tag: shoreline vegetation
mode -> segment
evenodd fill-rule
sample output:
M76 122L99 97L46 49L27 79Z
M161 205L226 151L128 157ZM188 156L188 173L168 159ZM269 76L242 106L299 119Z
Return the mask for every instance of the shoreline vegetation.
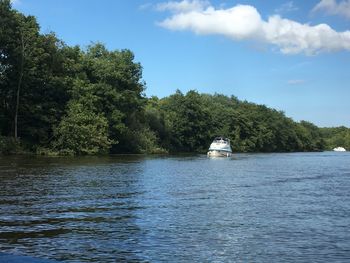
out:
M134 61L134 54L129 50L109 50L101 43L93 43L85 49L78 46L68 46L53 33L42 34L35 17L25 15L13 9L9 0L0 0L0 154L33 154L54 156L93 155L133 153L160 154L175 153L206 152L209 145L215 136L221 135L230 138L234 152L294 152L331 150L338 145L350 150L350 129L345 127L329 128L320 128L307 121L295 122L280 111L238 99L234 96L202 94L192 90L184 94L178 90L174 94L164 98L146 97L145 92L146 85L142 78L142 65Z

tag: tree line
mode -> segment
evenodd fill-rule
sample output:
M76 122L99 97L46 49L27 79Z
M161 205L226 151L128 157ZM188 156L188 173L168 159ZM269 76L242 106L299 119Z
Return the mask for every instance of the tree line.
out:
M41 154L80 155L116 153L150 153L205 152L214 136L221 135L230 138L234 152L280 152L303 151L321 151L339 144L346 146L350 144L350 133L348 128L319 128L310 122L302 121L298 123L287 117L284 113L264 106L240 100L233 96L201 94L193 90L183 94L180 90L165 98L146 97L141 64L134 61L134 54L129 50L108 50L102 43L94 43L84 49L78 46L68 46L53 33L42 34L35 17L25 15L13 9L9 0L0 0L0 152L4 153L29 152Z

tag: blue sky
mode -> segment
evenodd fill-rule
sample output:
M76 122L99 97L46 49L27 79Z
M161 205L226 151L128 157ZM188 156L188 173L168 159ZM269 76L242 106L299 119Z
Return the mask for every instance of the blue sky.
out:
M320 126L350 126L350 0L322 0L294 1L272 0L213 1L187 0L180 1L114 0L62 0L58 1L38 0L13 0L13 6L20 11L37 17L43 33L53 31L69 45L78 45L85 47L92 42L102 42L110 49L131 49L135 54L136 61L143 65L143 77L147 85L146 94L162 97L172 94L177 88L186 93L190 88L205 93L219 93L236 96L240 99L266 105L283 111L295 120L308 120Z

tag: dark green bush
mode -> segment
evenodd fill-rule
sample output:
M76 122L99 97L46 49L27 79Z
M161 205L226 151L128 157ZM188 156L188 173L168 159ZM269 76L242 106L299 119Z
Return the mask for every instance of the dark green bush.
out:
M13 137L8 137L0 136L0 154L2 154L6 155L19 153L21 150L20 143L18 139L17 140Z

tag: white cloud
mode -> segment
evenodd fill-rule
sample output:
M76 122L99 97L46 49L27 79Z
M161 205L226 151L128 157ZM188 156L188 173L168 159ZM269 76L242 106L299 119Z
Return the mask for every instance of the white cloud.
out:
M211 6L206 9L201 11L179 12L175 14L171 17L158 24L164 27L173 30L191 30L198 34L206 35L209 34L219 34L236 39L254 38L254 36L258 36L262 29L261 16L254 7L246 5L238 5L233 8L216 10Z
M289 79L287 83L290 85L300 85L305 83L305 80L301 79L291 79L290 81Z
M320 24L315 26L311 26L307 24L303 24L290 20L281 18L280 16L271 16L267 22L263 22L264 40L269 43L276 45L280 49L282 53L289 54L305 53L309 55L316 54L322 52L330 52L342 50L350 50L350 31L340 32L335 31L326 24Z
M231 8L221 9L216 9L211 5L204 7L206 2L185 0L181 2L167 2L165 9L169 10L170 6L178 8L171 9L174 13L169 17L157 24L170 30L189 30L201 35L222 35L235 40L253 40L274 45L283 53L290 54L304 53L310 55L316 54L320 52L330 52L342 50L350 50L350 31L341 32L337 32L327 25L323 24L312 26L308 24L302 24L293 20L285 19L277 15L269 17L267 21L263 20L255 7L248 5L237 5ZM179 8L179 6L186 6L195 6L194 8Z
M211 4L207 1L199 0L184 0L180 2L168 1L170 2L160 3L156 5L156 9L159 11L166 11L166 10L174 12L182 12L197 11L201 11L203 10Z
M294 12L292 11L297 11L299 8L296 6L295 5L293 1L288 1L290 2L287 2L281 5L279 8L275 9L275 12L279 14L283 13Z
M346 19L350 19L350 0L344 0L339 2L339 3L335 0L321 0L313 9L312 11L315 12L319 11L323 11L330 15L338 15L348 18Z

